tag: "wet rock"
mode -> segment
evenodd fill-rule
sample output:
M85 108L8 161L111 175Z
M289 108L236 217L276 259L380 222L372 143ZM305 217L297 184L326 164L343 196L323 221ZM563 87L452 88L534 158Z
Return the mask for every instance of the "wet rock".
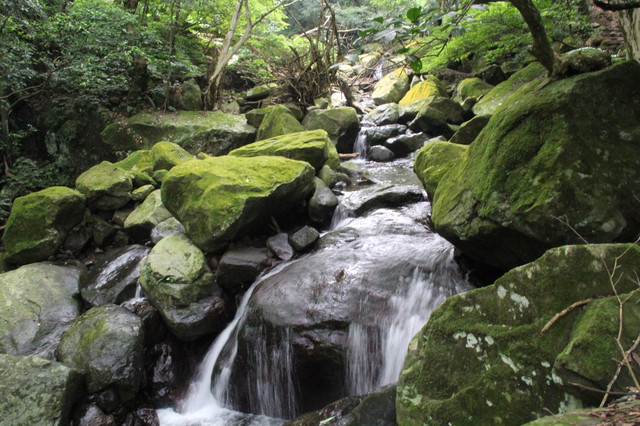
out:
M81 406L74 414L75 422L78 426L116 426L117 424L113 416L105 413L96 405L91 404Z
M327 185L319 178L314 178L315 186L315 190L313 195L309 201L309 218L313 221L319 223L323 223L330 219L338 203L338 199Z
M159 314L158 310L145 298L137 298L135 299L131 299L121 304L121 306L138 316L143 322L145 342L144 344L145 348L149 347L158 343L166 336L166 327Z
M82 379L79 373L63 364L33 357L20 357L0 354L0 392L3 396L0 400L0 413L2 413L2 422L8 425L62 425L69 424L69 414L72 406L80 395L82 384Z
M155 226L171 217L171 213L165 208L162 202L160 190L155 190L137 207L128 215L124 223L125 230L133 236L140 239L144 239L148 238L151 231Z
M15 199L12 206L11 213L7 221L2 240L6 253L6 260L11 263L22 264L46 260L57 252L73 228L81 222L84 216L85 197L79 192L65 187L51 187Z
M243 292L253 283L260 273L272 264L272 260L266 248L260 248L249 247L240 249L230 250L224 253L219 263L216 276L218 285L227 291L232 294L238 294Z
M271 237L267 241L267 246L271 252L281 260L289 260L293 257L294 253L294 249L289 242L289 238L287 233L280 233Z
M288 108L282 105L275 105L277 106L270 107L263 119L258 130L256 140L258 141L272 138L278 136L305 131L305 129L293 115Z
M155 409L151 408L139 408L133 412L128 414L123 425L128 426L158 426L160 425L157 413Z
M59 341L61 335L71 324L80 313L80 303L74 296L78 293L81 274L86 273L83 268L64 267L46 263L37 263L23 266L17 269L0 275L0 352L15 355L30 355L45 358L53 358L53 352Z
M318 176L329 188L333 188L338 182L343 182L349 184L350 180L346 173L336 172L328 166L324 165L318 174Z
M85 374L88 393L96 392L113 385L121 401L131 400L137 393L143 376L143 345L144 339L142 322L136 315L121 307L113 305L106 305L90 309L78 318L64 334L56 350L56 354L59 360L75 368Z
M152 229L150 238L153 244L157 244L162 238L178 233L186 233L184 226L176 219L173 217L169 218L159 223Z
M82 228L72 230L64 241L61 248L64 250L68 251L77 256L89 242L92 236L88 229L84 227L80 227Z
M441 135L447 138L451 137L454 133L447 123L447 119L445 115L436 109L426 104L424 104L420 109L415 119L409 123L409 128L415 132L423 132L433 136Z
M187 364L183 360L188 356L181 347L182 343L173 341L157 343L151 350L151 355L152 360L148 386L145 390L151 401L159 406L176 404L180 396L180 388L188 378L189 374Z
M319 232L314 228L309 226L305 226L300 229L289 235L289 241L293 248L298 252L303 252L311 248L312 245L318 240L319 236Z
M140 274L139 270L140 264L149 253L150 249L141 245L132 245L111 250L101 255L82 282L81 294L83 299L92 306L98 306L108 304L119 304L131 298L135 295L137 284Z
M393 124L389 125L376 127L365 128L361 129L361 133L366 137L367 142L369 146L376 145L380 145L386 142L390 138L395 137L403 133L407 130L406 126L398 124Z
M421 148L427 140L427 136L422 133L414 133L401 135L388 139L384 144L384 146L391 150L396 157L405 157Z
M103 162L91 168L80 175L76 180L76 189L86 197L88 207L93 209L104 210L115 210L127 204L131 198L131 192L133 188L132 178L128 172L107 161Z
M343 200L341 206L344 210L352 212L356 215L360 215L369 210L382 207L393 207L424 200L424 195L420 187L403 185L382 184L373 186L360 191L348 193Z
M372 94L372 98L375 104L379 105L399 102L405 95L409 89L409 77L405 71L403 66L388 74L376 83Z
M388 148L381 145L371 146L367 152L367 158L373 161L382 162L387 162L393 160L395 157L394 153Z
M310 111L304 119L302 123L305 128L309 130L323 129L328 133L329 137L336 146L338 153L350 153L357 135L359 127L359 120L355 109L350 107L342 107L325 110L316 110Z
M480 115L482 116L477 116L466 122L461 125L460 127L451 138L450 142L459 144L468 145L472 143L476 138L480 132L488 123L491 117L490 115Z
M439 183L443 177L468 149L467 145L462 145L441 141L433 141L428 143L420 150L416 156L414 164L414 171L424 186L431 198L433 199Z
M399 106L395 103L388 103L377 107L370 112L364 115L362 119L362 123L370 123L376 126L382 126L391 124L395 124L399 121L400 110Z

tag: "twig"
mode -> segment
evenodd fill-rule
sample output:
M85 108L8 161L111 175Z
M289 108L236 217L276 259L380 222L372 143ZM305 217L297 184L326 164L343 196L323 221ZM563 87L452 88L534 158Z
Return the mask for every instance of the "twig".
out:
M588 298L574 303L560 312L554 315L545 325L540 332L540 335L542 335L548 331L554 323L558 321L562 317L566 315L570 312L579 307L587 304L591 302L595 298Z
M573 382L569 382L568 384L582 389L599 393L607 393L607 391L587 386L577 383ZM618 396L624 396L628 394L627 392L608 392L608 394Z
M612 379L608 384L606 392L599 406L603 407L609 395L614 395L615 393L611 391L611 390L618 378L621 372L624 362L619 362L615 373ZM640 333L634 343L628 351L624 352L623 353L626 360L630 354L635 351L640 343ZM632 378L634 376L634 382L638 383L636 382L634 375L631 371ZM630 367L627 362L627 366Z

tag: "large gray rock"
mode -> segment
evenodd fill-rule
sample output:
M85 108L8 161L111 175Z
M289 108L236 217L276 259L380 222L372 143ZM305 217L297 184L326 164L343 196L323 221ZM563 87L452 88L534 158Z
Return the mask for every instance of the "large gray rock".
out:
M359 128L359 119L354 108L348 107L341 107L324 110L317 109L310 111L304 119L302 123L306 129L311 130L322 129L326 131L340 153L351 153Z
M227 251L221 258L218 267L216 276L218 285L227 291L232 294L238 294L243 292L252 284L262 271L273 264L273 259L269 254L268 249L264 248L246 247Z
M328 186L319 178L314 179L315 188L314 193L309 202L309 216L312 221L322 223L330 219L338 203L338 199Z
M377 107L370 112L364 115L362 119L363 124L368 123L372 124L376 126L381 126L391 124L395 124L398 122L400 114L399 106L395 103L389 103Z
M7 221L2 240L6 253L6 260L12 263L23 264L45 260L56 253L73 227L77 225L84 217L85 198L80 192L64 187L52 187L18 198L14 201L10 215Z
M226 324L229 313L228 304L218 285L203 253L184 234L178 233L164 238L153 248L140 268L140 283L150 302L159 312L170 331L182 340L191 340L221 330Z
M47 426L52 425L61 426L68 425L70 420L70 412L73 405L80 397L82 386L82 377L78 372L63 364L33 357L20 357L1 354L0 359L0 411L2 418L1 423L8 425L30 425Z
M162 202L160 190L155 190L138 206L127 217L124 223L124 229L134 234L141 234L148 236L153 228L160 223L172 217L170 212L164 206Z
M76 180L76 189L83 194L84 194L87 200L87 206L93 209L104 210L115 210L125 205L131 198L131 192L133 189L133 183L130 173L107 161L103 162L91 168L80 175Z
M114 305L106 305L90 309L77 319L71 327L64 333L56 351L57 358L62 362L85 374L88 393L96 393L110 386L114 387L121 401L131 400L137 393L143 376L144 364L144 331L142 321L139 317L124 308Z
M424 194L418 186L406 185L381 184L372 186L363 190L347 194L339 207L344 211L348 211L355 215L361 215L367 211L382 207L394 207L416 202L424 199Z
M80 313L80 302L74 297L78 292L83 268L65 267L44 263L24 265L16 270L0 274L0 352L15 355L29 355L52 359L54 349L58 344L61 335L71 324Z

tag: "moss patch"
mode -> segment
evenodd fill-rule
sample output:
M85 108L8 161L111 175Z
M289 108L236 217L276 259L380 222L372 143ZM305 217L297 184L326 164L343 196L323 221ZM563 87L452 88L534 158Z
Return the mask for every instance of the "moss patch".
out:
M414 163L414 170L432 199L436 191L439 182L447 171L453 166L467 150L467 146L446 142L438 141L434 141L426 144L417 154Z

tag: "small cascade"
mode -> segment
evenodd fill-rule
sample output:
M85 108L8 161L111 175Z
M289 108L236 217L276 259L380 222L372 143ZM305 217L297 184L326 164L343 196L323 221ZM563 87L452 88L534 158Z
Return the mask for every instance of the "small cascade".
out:
M354 153L358 153L360 159L366 159L366 155L369 147L368 146L367 135L363 127L359 133L354 143L353 150Z

